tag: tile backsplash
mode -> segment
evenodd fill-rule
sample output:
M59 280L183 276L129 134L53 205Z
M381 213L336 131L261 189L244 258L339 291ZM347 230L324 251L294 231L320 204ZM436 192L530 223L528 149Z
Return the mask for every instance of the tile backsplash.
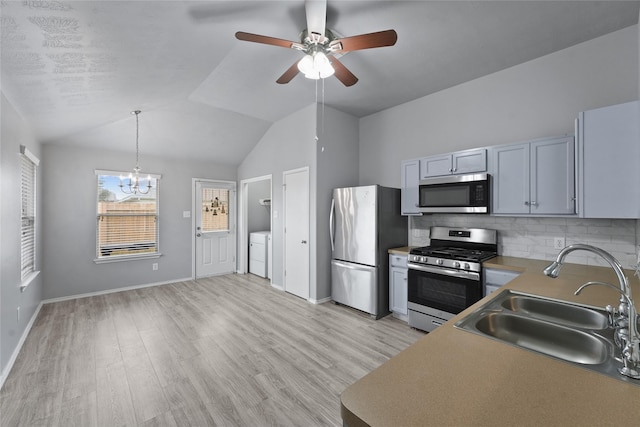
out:
M637 246L640 241L640 220L630 219L597 219L561 218L504 217L481 215L454 215L436 214L417 217L409 217L409 244L413 246L429 245L429 226L441 226L498 229L498 250L500 255L545 260L554 260L560 250L554 249L554 238L561 237L565 239L565 245L583 243L599 247L611 253L626 268L633 268L637 263ZM607 266L606 262L599 257L586 251L575 251L567 256L566 262L590 265Z

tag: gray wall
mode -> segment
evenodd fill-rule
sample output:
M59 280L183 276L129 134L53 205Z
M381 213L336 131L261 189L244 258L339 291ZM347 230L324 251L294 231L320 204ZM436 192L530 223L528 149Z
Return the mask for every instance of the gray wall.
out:
M316 173L317 197L315 231L316 229L316 245L311 247L315 250L316 270L310 273L316 277L315 288L311 288L311 294L318 301L330 297L331 293L330 271L331 265L331 250L329 234L329 210L334 188L354 186L358 185L358 119L352 116L325 106L318 111L319 140L316 147Z
M42 161L41 147L32 136L28 126L5 97L1 94L0 174L0 196L2 200L0 210L0 379L5 379L7 366L28 324L35 312L42 298L43 286L43 273L39 274L21 294L20 289L21 282L20 253L21 207L20 174L20 145L24 145ZM36 247L36 270L41 270L43 257L42 244L43 240L42 235L42 170L45 165L41 162L38 171L36 187L37 199ZM20 307L20 321L17 316L17 307Z
M197 161L155 157L143 153L139 159L143 172L163 174L160 183L159 239L162 256L158 259L151 259L99 264L94 264L96 239L96 184L95 169L130 171L134 165L135 155L131 153L75 148L48 144L43 146L44 242L45 259L43 269L45 299L111 290L123 287L171 281L192 277L192 246L191 218L183 218L183 211L192 211L192 178L203 178L236 181L235 168ZM156 261L160 269L152 272L152 265Z
M494 145L551 136L573 133L574 121L580 111L638 99L638 43L638 26L636 25L537 59L360 119L360 183L372 182L398 188L400 184L400 161L407 159L477 147Z
M283 172L307 166L310 168L310 182L314 174L315 122L316 106L313 104L273 124L254 148L238 167L237 172L238 181L255 177L272 174L272 203L271 207L272 223L272 285L281 287L284 285L283 259L284 237L282 220L283 216ZM315 185L311 185L310 192L310 200L315 199ZM315 262L311 256L311 264Z
M328 219L331 196L331 190L336 187L357 185L358 175L358 120L354 117L326 106L319 108L314 104L274 124L238 169L238 180L271 174L273 178L272 189L272 224L273 266L272 283L276 286L283 286L284 257L282 212L283 208L282 183L282 172L289 170L309 166L310 177L310 300L317 301L330 297L330 245L328 235ZM315 140L317 131L318 141Z
M264 180L251 182L247 184L247 215L248 231L249 233L257 231L268 231L271 227L270 219L271 213L271 209L270 205L259 205L259 199L269 199L271 196L271 180L266 179Z
M636 25L511 68L361 119L360 124L360 183L367 183L377 178L380 184L397 187L400 183L400 161L427 155L551 136L574 132L574 120L580 111L639 99L640 35ZM409 242L413 245L427 245L429 225L475 226L498 229L500 238L500 253L507 255L539 259L551 259L558 253L553 248L553 237L565 237L566 243L587 242L608 249L627 267L635 264L640 231L636 220L586 220L575 218L527 218L450 215L428 215L410 220ZM601 261L581 253L571 254L570 262L600 265Z

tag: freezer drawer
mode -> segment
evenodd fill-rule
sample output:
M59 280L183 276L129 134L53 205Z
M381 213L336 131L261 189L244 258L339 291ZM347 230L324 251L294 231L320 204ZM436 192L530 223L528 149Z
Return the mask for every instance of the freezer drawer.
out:
M332 260L332 298L335 302L349 306L373 315L377 315L377 268L373 267L336 260Z

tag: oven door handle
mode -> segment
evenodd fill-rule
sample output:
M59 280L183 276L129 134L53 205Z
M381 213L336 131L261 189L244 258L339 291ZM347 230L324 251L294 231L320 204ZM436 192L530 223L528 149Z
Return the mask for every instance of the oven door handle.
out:
M461 270L457 270L440 267L433 267L425 265L417 264L409 262L408 264L408 268L420 271L436 274L466 279L478 281L480 280L480 274L476 272L472 272Z

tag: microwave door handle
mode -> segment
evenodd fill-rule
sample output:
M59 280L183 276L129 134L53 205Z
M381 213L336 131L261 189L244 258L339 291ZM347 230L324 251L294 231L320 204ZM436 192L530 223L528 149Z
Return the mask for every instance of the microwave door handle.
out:
M335 226L334 222L335 204L335 199L332 199L331 204L330 213L329 224L330 238L332 253L335 249L335 244L334 240L335 236L334 237L335 229L334 231Z

